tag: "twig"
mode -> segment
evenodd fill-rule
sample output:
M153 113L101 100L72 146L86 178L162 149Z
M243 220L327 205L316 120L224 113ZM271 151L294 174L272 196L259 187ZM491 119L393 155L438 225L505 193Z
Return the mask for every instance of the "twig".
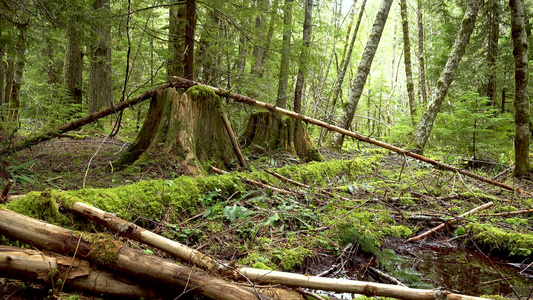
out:
M491 216L507 216L511 215L522 214L533 213L533 209L529 209L527 210L523 210L507 212L498 213L490 214L481 214L478 216L484 216L482 217Z
M283 194L294 196L298 197L298 193L291 191L279 188L268 184L264 184L257 181L240 177L242 178L240 179L249 184L254 185L261 188L268 189ZM215 172L219 174L228 174L229 172L219 169L215 167L211 166L211 169Z
M312 292L303 290L302 288L296 288L294 290L304 295L312 297L319 300L325 299L320 296Z
M105 142L107 140L108 136L106 135L103 141L99 146L93 155L90 159L87 165L87 166L83 180L82 184L82 188L85 189L85 184L88 173L91 163L93 159L98 153L102 146Z
M447 225L452 224L457 222L459 218L462 218L472 214L479 210L485 209L493 205L495 203L491 202L487 202L489 203L484 204L473 209L457 217L447 221L430 230L427 231L417 236L408 239L406 242L410 242L419 240L443 228Z
M66 282L68 278L68 276L74 262L76 255L78 251L82 236L83 233L80 233L80 234L76 248L71 260L71 262L69 265L69 267L65 275L65 277L60 288L59 293L61 293Z

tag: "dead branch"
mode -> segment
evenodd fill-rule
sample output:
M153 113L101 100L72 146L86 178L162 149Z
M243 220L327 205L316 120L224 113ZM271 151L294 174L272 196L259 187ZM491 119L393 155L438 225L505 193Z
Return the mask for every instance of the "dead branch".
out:
M90 267L89 261L77 259L56 254L52 255L34 250L0 245L0 272L4 278L16 279L40 283L53 284L57 279L61 279L70 288L95 294L104 294L115 297L143 298L158 298L163 296L160 290L158 291L146 285L139 284L103 270L98 270Z
M220 111L221 117L231 142L234 149L234 151L239 161L239 164L244 168L246 167L246 163L243 154L242 156L241 148L237 139L232 125L226 113L222 107L221 106Z
M297 197L298 195L296 192L290 191L273 186L272 185L264 184L260 182L253 180L245 178L241 178L243 181L251 185L257 186L257 187L270 190L283 194ZM211 169L215 172L219 174L228 174L229 172L219 169L215 167L211 166Z
M460 218L463 218L476 212L480 210L482 210L492 206L494 202L488 202L469 211L457 217L447 221L430 230L427 231L417 236L408 239L406 242L410 242L419 240L443 228L448 225L456 223Z
M112 238L92 235L85 232L78 247L79 234L67 229L41 221L4 209L0 209L0 233L4 235L32 245L60 253L73 253L77 247L78 258L86 259L104 267L138 279L146 282L154 282L176 291L198 293L215 300L264 299L272 299L207 274L203 272L180 265L174 262L127 247Z
M323 127L329 130L337 132L349 137L381 147L397 153L411 157L425 162L439 168L450 171L457 172L464 175L502 188L510 191L517 192L533 197L533 193L498 182L493 180L457 167L437 161L413 152L373 139L345 129L295 112L277 107L274 105L261 102L249 97L233 93L233 92L210 86L201 84L190 80L178 77L174 77L176 86L182 88L188 88L197 85L201 85L211 89L217 94L221 96L233 98L235 101L269 110L269 111L282 114L308 123Z
M3 190L2 194L0 196L0 203L3 203L7 202L8 199L8 195L10 190L13 183L13 180L11 179L9 179L7 184Z

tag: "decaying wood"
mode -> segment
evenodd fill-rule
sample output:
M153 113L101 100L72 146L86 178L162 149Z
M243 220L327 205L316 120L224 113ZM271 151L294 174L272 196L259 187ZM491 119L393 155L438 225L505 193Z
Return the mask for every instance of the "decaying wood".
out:
M241 147L235 135L235 133L232 125L226 113L222 107L220 111L221 116L224 126L232 144L236 155L238 159L241 166L241 167L245 168L246 167L246 163L241 151Z
M345 293L356 293L368 296L390 297L400 299L423 300L445 299L452 300L481 300L485 298L462 295L439 290L417 289L410 288L394 285L359 281L342 279L328 278L275 271L262 270L249 268L238 268L240 273L256 283L268 283L272 284L281 282L285 285L290 286L296 286L304 288Z
M507 216L521 214L526 214L533 213L533 209L526 209L528 210L523 210L504 212L500 213L488 214L480 214L478 215L484 217L487 216Z
M348 280L318 277L284 272L263 270L238 266L231 274L237 279L245 279L255 283L281 284L282 285L338 292L361 293L368 296L376 296L391 297L403 299L442 299L436 297L437 291L412 289L400 286ZM76 213L116 230L121 234L138 240L159 248L167 252L174 254L191 262L198 261L197 265L212 266L211 270L224 270L226 266L199 252L178 243L157 235L96 208L77 202L72 208ZM471 300L480 298L454 294L449 294L447 299L454 300L464 299ZM275 294L285 291L272 289L274 293L271 297L275 299L293 299L298 296L280 296ZM225 274L231 275L227 271Z
M95 294L103 294L115 297L143 298L156 299L166 295L153 289L153 288L136 283L106 271L91 268L88 261L59 255L48 255L42 252L34 250L0 245L0 275L5 278L16 279L38 283L54 284L59 279L66 283L66 287Z
M427 231L417 236L407 239L406 242L410 242L419 240L437 231L442 229L448 225L456 223L461 218L463 218L476 212L490 207L493 205L493 202L488 202L469 211L465 213L464 213L457 217L447 221L430 230Z
M90 234L83 234L84 238L80 240L79 234L67 229L44 222L4 209L0 209L0 233L4 235L32 245L50 250L55 252L67 254L77 252L77 257L91 261L106 268L110 269L146 282L155 282L175 291L190 292L203 295L211 299L220 300L261 299L272 299L269 297L259 295L252 291L194 269L189 268L144 252L124 246L110 237L106 238L93 236L92 243L86 240Z
M7 184L0 195L0 203L4 203L7 202L9 191L10 190L13 183L13 180L11 179L9 179Z
M245 178L241 178L243 181L251 185L252 185L265 189L271 190L279 193L282 194L293 196L297 196L299 195L295 192L286 190L270 185L261 183L257 181ZM212 166L211 169L215 172L219 174L228 174L229 172L222 170Z
M236 101L269 110L269 111L281 114L331 130L356 139L365 142L387 149L394 152L420 160L439 168L450 171L457 172L464 175L502 188L510 191L517 192L533 197L533 193L517 188L505 184L448 164L442 163L416 153L379 141L322 121L285 109L280 108L273 105L258 101L252 98L234 93L233 92L210 86L201 84L190 80L178 77L174 77L176 86L183 88L188 88L197 85L201 85L210 88L217 94L221 96L232 98Z

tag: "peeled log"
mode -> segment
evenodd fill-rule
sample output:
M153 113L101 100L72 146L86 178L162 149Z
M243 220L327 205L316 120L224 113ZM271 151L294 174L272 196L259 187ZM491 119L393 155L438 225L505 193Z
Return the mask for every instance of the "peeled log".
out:
M28 244L47 249L56 252L71 255L76 252L78 257L88 260L125 275L133 276L139 280L154 282L179 292L190 292L203 295L211 299L220 300L261 299L271 299L233 284L207 274L137 250L125 247L110 236L106 237L99 235L84 233L80 242L80 235L70 230L44 222L4 209L0 209L0 233Z
M88 261L78 259L59 255L47 255L40 251L0 245L0 273L2 277L7 278L33 282L50 284L60 279L65 282L66 287L96 294L103 294L116 297L138 298L142 297L152 299L159 298L164 295L146 286L142 286L108 272L91 268Z

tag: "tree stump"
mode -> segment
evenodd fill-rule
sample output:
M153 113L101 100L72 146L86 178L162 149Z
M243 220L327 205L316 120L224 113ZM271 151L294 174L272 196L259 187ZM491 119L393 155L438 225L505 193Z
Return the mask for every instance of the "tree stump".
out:
M149 111L142 127L137 137L127 151L117 162L121 166L136 164L141 164L151 161L162 155L164 159L172 158L180 162L185 172L193 174L202 171L206 165L211 165L228 168L232 165L235 155L231 142L221 117L224 108L219 97L210 89L200 86L196 86L188 89L181 97L174 88L170 88L158 91L156 95L151 99Z
M313 146L309 137L305 124L300 120L295 119L274 114L270 112L258 112L251 115L246 129L241 142L244 148L249 147L255 151L267 151L271 152L284 151L294 154L305 161L321 161L323 158Z

